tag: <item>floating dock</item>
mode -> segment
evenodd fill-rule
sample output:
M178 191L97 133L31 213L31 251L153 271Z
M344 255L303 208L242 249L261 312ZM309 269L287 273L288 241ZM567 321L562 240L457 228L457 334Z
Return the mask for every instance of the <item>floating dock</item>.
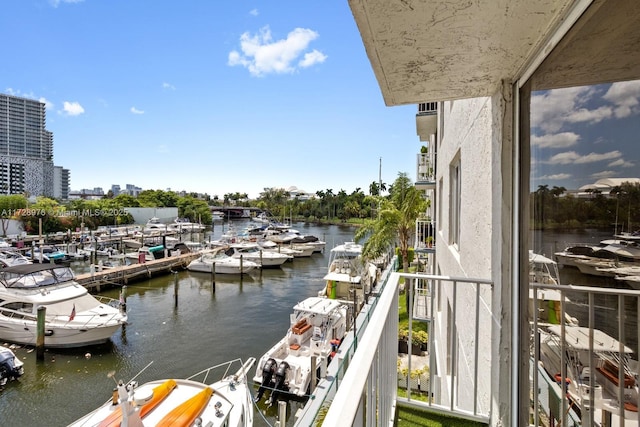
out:
M139 264L134 264L123 266L104 268L100 271L96 271L77 275L75 280L90 291L95 292L100 292L102 288L107 288L125 285L140 280L144 280L158 275L165 274L181 269L185 269L190 262L202 255L196 251L190 253L158 259Z

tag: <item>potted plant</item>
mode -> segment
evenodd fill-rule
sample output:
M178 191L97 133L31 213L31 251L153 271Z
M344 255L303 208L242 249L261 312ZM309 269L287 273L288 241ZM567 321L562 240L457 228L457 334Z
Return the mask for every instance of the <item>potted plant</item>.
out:
M420 330L414 331L412 333L412 354L417 354L413 352L414 345L418 348L418 355L423 351L427 350L428 337L428 333L425 331Z
M425 240L426 245L429 249L430 248L433 246L434 240L433 236L427 236Z
M421 151L419 151L423 154L429 153L428 152L428 147L423 145L421 148Z
M398 353L404 354L408 354L409 349L408 344L408 329L403 328L399 330L398 335Z

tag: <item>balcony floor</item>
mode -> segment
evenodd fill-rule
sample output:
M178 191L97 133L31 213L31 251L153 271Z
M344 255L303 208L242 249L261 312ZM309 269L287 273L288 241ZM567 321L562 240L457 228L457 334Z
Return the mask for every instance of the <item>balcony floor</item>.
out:
M486 424L442 415L418 408L407 406L399 403L397 407L394 426L399 427L485 427Z

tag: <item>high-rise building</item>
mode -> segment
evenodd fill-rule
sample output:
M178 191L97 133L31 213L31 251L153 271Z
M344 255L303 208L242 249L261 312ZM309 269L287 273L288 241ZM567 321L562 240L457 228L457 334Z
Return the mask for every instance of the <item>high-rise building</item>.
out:
M69 178L68 170L64 169L58 174L54 174L53 153L53 133L45 129L46 121L45 104L36 100L4 94L0 94L0 194L18 194L27 193L32 196L41 196L56 197L54 188L61 189L66 187L68 194ZM57 182L56 177L63 180Z
M67 200L69 197L69 191L70 171L60 166L54 166L54 180L53 197L57 199L63 200Z

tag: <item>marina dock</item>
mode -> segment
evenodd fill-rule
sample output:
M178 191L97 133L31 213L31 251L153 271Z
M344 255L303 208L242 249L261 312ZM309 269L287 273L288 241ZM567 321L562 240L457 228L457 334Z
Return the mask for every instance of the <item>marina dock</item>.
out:
M126 285L135 281L148 279L155 276L185 269L190 262L201 255L197 252L188 253L154 260L143 263L106 268L104 268L100 271L94 271L77 275L75 280L92 292L99 292L104 288Z

